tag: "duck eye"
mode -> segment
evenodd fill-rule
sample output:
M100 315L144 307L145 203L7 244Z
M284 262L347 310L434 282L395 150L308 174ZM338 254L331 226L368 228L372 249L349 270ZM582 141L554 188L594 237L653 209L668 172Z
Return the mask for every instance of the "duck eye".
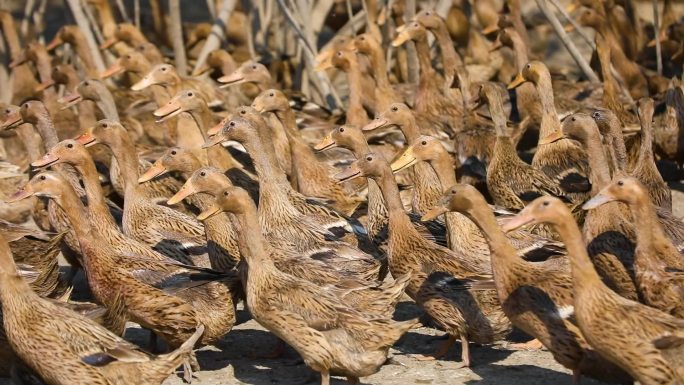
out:
M84 81L83 85L87 87L88 85L89 87L89 82L88 81Z
M223 195L226 196L230 195L229 194L229 192L228 191L224 191Z
M206 173L207 172L204 171L200 172L200 176L204 177L205 175L206 177Z
M274 93L269 93L269 97L274 97Z
M576 121L576 117L572 117L571 119L574 123Z
M171 155L177 155L177 151L176 150L172 150L171 153Z
M621 180L617 182L618 186L624 186L624 181Z
M541 204L544 206L549 206L550 204L550 202L549 201L545 201Z
M162 67L161 70L162 71L164 72L168 69L166 67Z
M235 122L233 121L232 120L229 124L230 127L234 127L235 126Z
M42 180L46 180L46 176L45 175L41 175L40 178Z
M394 108L393 106L391 110L394 112L397 112L398 111L398 107L394 106Z
M531 64L528 63L526 66L527 69L530 69L531 68Z
M257 66L256 65L252 65L251 69L252 68L254 70L258 69L257 68Z
M343 133L345 131L344 127L340 127L339 130L340 133Z
M193 95L193 93L192 92L188 92L187 95L188 97L192 97Z
M106 123L102 123L101 127L102 126L104 128L108 128L108 124Z
M424 140L420 143L423 145L427 145L427 141Z
M363 36L361 37L360 38L361 41L365 41L365 37Z
M11 113L10 109L6 109L5 112L6 114L10 114Z
M66 147L70 149L74 147L75 146L71 143L68 143Z
M125 55L125 58L130 60L131 59L131 55Z
M366 161L370 162L371 160L372 162L373 158L372 156L368 156L367 158L366 156Z

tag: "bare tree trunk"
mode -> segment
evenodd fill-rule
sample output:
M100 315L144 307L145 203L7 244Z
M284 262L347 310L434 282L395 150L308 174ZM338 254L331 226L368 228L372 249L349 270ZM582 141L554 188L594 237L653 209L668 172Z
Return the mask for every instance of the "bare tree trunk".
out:
M89 24L79 0L67 0L68 3L75 20L78 26L84 35L97 69L100 72L105 70L104 62L100 51L96 42Z
M237 1L235 0L224 0L222 4L221 9L218 16L214 22L211 33L210 34L202 48L194 68L194 71L198 70L204 63L208 55L214 50L220 47L221 42L225 36L225 27L232 12L236 5Z
M141 18L140 9L140 0L134 0L134 22L136 27L140 29L141 27L141 23L140 16Z
M546 0L535 0L538 6L547 19L548 20L561 41L589 81L594 82L600 82L597 76L586 61L581 55L574 44L566 33L563 27L553 12L547 7Z
M407 53L408 79L410 83L414 84L418 84L419 74L419 67L416 49L413 41L409 41L406 47ZM416 10L416 0L406 0L406 8L404 16L404 20L406 24L415 16Z
M655 36L656 48L657 70L658 75L662 75L663 64L662 63L662 49L660 40L659 35L660 28L659 15L658 4L658 0L652 0L653 9L654 25Z
M175 65L178 72L181 76L187 75L187 59L183 39L181 14L180 5L180 0L169 0L168 4L169 8L170 24L170 33L173 46L175 61Z

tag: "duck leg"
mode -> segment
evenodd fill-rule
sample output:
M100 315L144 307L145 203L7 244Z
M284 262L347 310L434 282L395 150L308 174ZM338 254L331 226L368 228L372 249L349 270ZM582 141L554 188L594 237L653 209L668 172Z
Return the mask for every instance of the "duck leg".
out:
M321 372L321 385L330 385L330 375L329 371L326 370Z
M445 341L441 345L434 354L430 355L414 355L413 357L420 361L428 361L435 360L441 358L446 355L452 346L453 346L457 339L457 336L449 335L449 338ZM461 341L466 341L463 337ZM467 342L464 343L467 345Z
M524 343L520 343L510 344L509 347L516 350L539 350L543 348L544 347L542 343L537 339L532 340Z

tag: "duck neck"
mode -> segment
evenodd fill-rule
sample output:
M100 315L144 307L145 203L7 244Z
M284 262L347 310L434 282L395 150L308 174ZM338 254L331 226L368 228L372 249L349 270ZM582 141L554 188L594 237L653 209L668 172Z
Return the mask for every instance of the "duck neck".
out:
M110 6L108 1L101 1L97 3L96 8L98 12L99 18L102 25L102 32L105 38L109 38L115 35L116 27L116 21L113 15L112 10Z
M616 170L624 172L626 171L627 161L627 153L622 132L622 128L620 124L618 119L611 119L609 126L610 141L611 141L610 145L614 153L614 158L616 165Z
M2 32L4 36L8 46L10 53L12 59L17 59L21 55L22 51L22 46L15 25L13 17L10 13L3 13L1 17L0 23L2 27Z
M42 147L43 149L42 143L39 136L35 132L33 128L30 124L21 124L16 130L18 136L23 143L27 151L30 163L31 163L41 158L43 154Z
M610 182L610 172L603 147L596 131L594 134L590 135L585 144L589 167L589 177L592 188L592 197L596 194Z
M376 46L374 45L369 54L370 63L374 73L374 79L375 77L377 87L383 89L391 89L391 85L387 73L387 67L384 53L381 46L379 44Z
M403 134L405 138L408 145L413 145L417 141L420 136L420 131L418 127L414 116L412 114L403 122L399 126L399 127Z
M344 147L351 151L355 158L358 159L362 157L371 151L370 147L364 138L363 140L355 140L347 146Z
M645 250L650 253L657 251L656 245L664 241L669 242L666 237L658 220L656 209L648 197L649 196L640 196L633 202L629 204L634 217L633 218L634 222L640 224L635 227L637 240L637 244L640 249Z
M272 262L264 246L267 242L264 238L258 218L257 210L253 203L249 201L249 204L244 205L242 213L233 214L241 231L237 231L241 254L245 259L251 270L258 267L262 267L266 264L271 266Z
M556 230L566 247L571 263L573 280L575 288L580 290L584 288L590 288L598 285L602 285L602 281L595 270L587 252L582 236L578 227L569 215L566 220L558 223L554 226Z
M73 165L81 175L89 209L95 216L113 224L114 220L105 200L104 195L98 176L94 161L88 155L88 159L84 159L81 163Z
M458 77L459 87L465 100L470 100L470 80L465 68L464 64L454 47L454 45L445 23L441 19L436 29L431 29L436 38L439 45L443 60L443 65L445 74L454 74Z
M453 165L453 160L449 154L445 153L444 155L438 156L434 159L429 161L429 163L433 169L439 180L443 191L448 188L449 188L457 183L455 171Z
M207 136L207 129L213 125L213 119L210 110L206 104L202 104L199 111L195 110L189 111L199 130L203 138L206 142Z
M421 74L420 77L420 83L428 82L432 76L436 76L436 73L432 66L430 55L429 45L427 39L427 35L426 37L414 40L416 51L419 62Z
M71 228L75 233L82 250L83 249L98 243L96 237L95 238L84 206L71 186L65 186L60 196L55 201L68 218Z
M36 52L37 59L34 63L37 71L39 75L40 81L43 83L50 81L52 78L51 74L52 70L51 59L47 52ZM42 98L46 101L56 99L56 93L53 87L50 87L43 90L43 94Z
M651 120L653 116L648 116L641 120L641 140L637 164L641 165L654 162L653 145L653 133Z
M48 150L58 144L59 140L52 120L46 109L42 113L38 114L36 123L34 125L40 136L42 140L46 150Z
M539 137L543 138L557 131L561 131L561 126L556 109L550 76L541 76L539 80L535 85L538 93L542 108L542 116Z
M520 73L522 72L525 66L529 61L528 52L528 48L526 44L520 36L516 33L512 33L508 35L510 36L513 44L513 50L515 58L517 71Z
M391 237L395 234L401 234L409 231L413 228L402 204L399 189L391 171L385 171L382 176L373 178L377 183L382 193L389 215L389 232Z
M125 196L132 198L137 192L139 174L138 167L138 158L134 147L127 134L124 133L120 135L120 144L111 149L114 156L120 168L121 175L124 186Z
M106 119L120 121L119 114L112 94L108 91L102 92L98 95L99 97L95 104L100 108L105 118Z
M480 230L490 249L492 268L496 276L500 279L506 276L510 270L506 268L509 264L523 262L518 256L516 251L510 243L497 222L493 212L489 208L486 202L483 198L482 201L477 203L477 207L474 207L465 214Z
M95 79L99 77L96 65L93 57L88 47L85 37L82 35L75 36L74 48L77 55L81 61L83 65L85 71L88 77Z
M348 77L349 91L349 101L348 114L354 114L363 112L365 115L365 111L363 105L363 75L356 60L350 62L349 67L344 69Z
M250 135L244 140L241 143L252 158L257 175L261 185L289 185L287 178L284 172L277 164L274 159L271 159L265 149L266 144L264 144L257 135ZM262 193L259 198L263 197Z

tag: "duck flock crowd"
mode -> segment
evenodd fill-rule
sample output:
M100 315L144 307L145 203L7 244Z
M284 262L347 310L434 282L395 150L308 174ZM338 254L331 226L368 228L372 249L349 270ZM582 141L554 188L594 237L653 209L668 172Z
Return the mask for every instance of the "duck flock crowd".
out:
M684 159L684 94L680 79L684 62L684 29L673 1L581 0L568 11L554 0L393 1L365 0L312 2L312 21L305 17L307 1L208 2L215 23L180 23L177 1L149 0L131 22L122 2L69 0L64 14L76 21L48 34L40 28L45 5L0 12L2 44L0 130L2 138L0 228L0 375L20 384L160 384L178 370L189 383L202 367L193 349L216 343L232 331L240 302L254 320L296 351L326 385L332 375L346 377L351 385L379 371L394 344L411 329L427 324L449 336L433 355L413 355L414 360L439 360L460 340L463 366L474 365L467 346L505 341L515 327L530 336L529 346L544 348L579 381L583 375L607 383L684 384L684 223L672 214L672 193L655 164L680 174ZM424 314L420 319L394 320L395 307L401 299L413 301ZM146 350L121 337L132 322L151 332ZM74 292L74 278L83 270L87 285Z

